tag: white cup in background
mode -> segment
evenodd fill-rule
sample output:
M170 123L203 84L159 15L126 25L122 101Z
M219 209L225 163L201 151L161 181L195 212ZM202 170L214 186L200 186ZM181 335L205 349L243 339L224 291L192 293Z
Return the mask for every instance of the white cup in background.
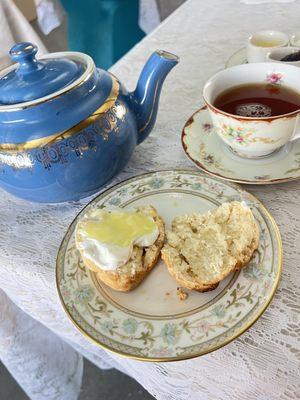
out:
M276 48L281 47L287 46L289 42L289 36L285 33L280 31L268 30L263 30L255 33L250 36L248 40L247 49L247 60L249 63L264 62L268 53L269 53Z
M266 59L267 62L281 62L285 64L293 65L299 67L300 67L300 60L298 61L281 61L284 57L291 54L300 52L300 47L295 47L290 46L286 47L273 49L270 53L267 54Z
M290 39L290 42L291 46L300 47L300 31L298 31L293 33Z

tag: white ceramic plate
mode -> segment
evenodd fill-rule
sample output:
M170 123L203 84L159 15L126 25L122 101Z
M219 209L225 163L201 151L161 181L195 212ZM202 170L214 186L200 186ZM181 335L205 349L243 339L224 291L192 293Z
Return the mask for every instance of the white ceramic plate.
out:
M201 169L210 174L221 178L230 181L247 184L272 184L285 182L300 179L300 139L290 142L278 151L267 157L256 159L245 159L233 153L228 147L219 137L215 131L207 108L205 106L192 115L185 125L182 134L182 145L185 152L191 161Z
M193 171L175 171L155 172L135 177L117 185L97 197L78 215L69 228L62 242L57 258L57 288L64 308L70 318L80 331L97 344L121 355L146 361L168 361L192 358L215 350L230 342L250 327L264 311L274 295L281 274L282 249L279 231L272 217L257 199L239 187ZM116 206L121 207L130 207L149 204L155 206L169 229L172 219L179 214L194 212L205 212L216 207L223 202L242 199L250 206L260 227L260 246L253 259L246 268L229 276L213 291L205 293L190 292L187 300L181 301L176 294L177 283L169 274L161 260L154 269L138 288L128 293L116 292L100 282L96 274L85 268L75 246L74 237L74 229L77 222L90 209Z
M234 53L227 61L225 65L226 68L232 67L233 66L247 63L246 50L246 48L242 48Z

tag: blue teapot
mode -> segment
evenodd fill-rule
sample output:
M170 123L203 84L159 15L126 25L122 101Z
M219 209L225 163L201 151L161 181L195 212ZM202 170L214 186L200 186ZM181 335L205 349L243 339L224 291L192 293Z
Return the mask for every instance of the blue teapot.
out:
M135 90L129 94L119 80L108 72L96 68L92 58L82 53L72 52L53 53L36 60L37 47L30 43L19 43L12 47L10 55L15 64L0 72L0 187L18 197L37 202L61 202L75 200L88 196L98 191L102 186L119 173L129 160L136 146L146 138L154 126L161 88L167 74L178 62L178 57L170 53L160 50L153 53L143 68Z

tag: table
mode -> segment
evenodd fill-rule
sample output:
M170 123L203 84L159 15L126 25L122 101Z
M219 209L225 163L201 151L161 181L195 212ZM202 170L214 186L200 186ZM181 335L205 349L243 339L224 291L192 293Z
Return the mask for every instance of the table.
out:
M247 187L269 208L276 220L282 233L285 258L282 279L274 299L267 311L251 329L229 345L215 352L197 359L167 364L147 363L120 358L97 347L80 334L69 321L60 304L55 286L55 257L63 235L72 219L89 200L59 205L35 205L16 199L1 191L0 209L0 357L31 398L41 400L48 399L73 400L77 397L82 375L82 354L101 368L115 367L135 378L159 400L207 399L212 400L297 399L300 395L299 365L300 361L299 335L300 329L299 305L300 301L299 247L300 219L299 205L300 195L300 181L280 185ZM291 33L299 27L300 3L245 5L236 0L189 0L116 64L110 69L132 90L146 58L159 47L179 55L182 61L170 74L163 88L157 124L151 136L137 148L128 166L112 184L131 176L148 171L165 168L193 168L181 150L180 137L182 127L187 118L202 104L201 90L205 81L223 66L229 55L243 46L250 32L264 28L283 29Z

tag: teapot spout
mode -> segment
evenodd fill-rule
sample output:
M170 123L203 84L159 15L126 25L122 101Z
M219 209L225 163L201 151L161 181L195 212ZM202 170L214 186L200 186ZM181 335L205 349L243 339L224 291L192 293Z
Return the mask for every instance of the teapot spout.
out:
M155 123L157 113L160 94L162 85L167 75L174 66L178 63L179 59L177 56L165 51L157 50L150 57L144 67L139 78L136 89L130 95L133 107L137 119L138 135L138 144L142 142L150 133Z

